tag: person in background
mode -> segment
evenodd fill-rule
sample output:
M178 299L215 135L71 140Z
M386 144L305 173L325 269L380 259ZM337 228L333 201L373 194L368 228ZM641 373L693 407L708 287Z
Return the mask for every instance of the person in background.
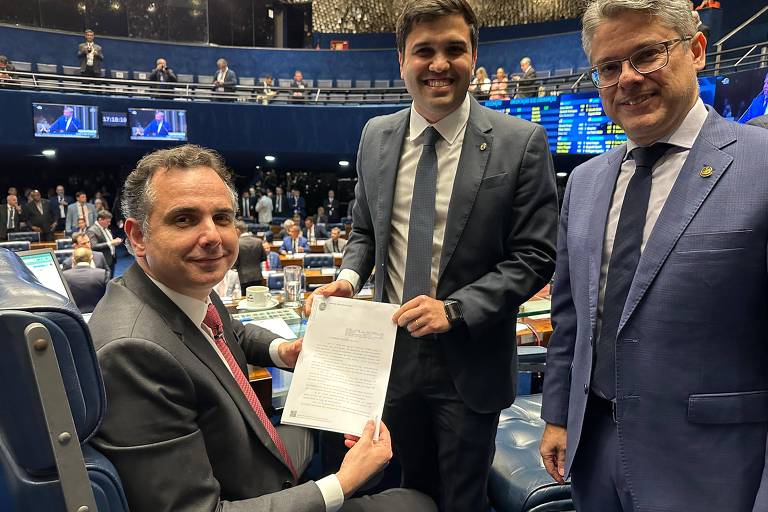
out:
M13 65L5 55L0 55L0 85L3 85L12 82L14 78L13 71L15 71L15 67Z
M226 60L222 58L217 60L217 70L214 76L212 87L214 91L221 92L235 92L237 81L237 77L235 72L228 68L228 64Z
M316 213L315 218L318 224L326 224L329 222L329 218L327 214L325 213L325 209L323 206L319 206Z
M291 228L296 224L292 219L287 219L282 223L282 228L278 236L278 240L282 240L286 237L290 235Z
M291 94L292 99L297 100L301 100L305 99L305 94L309 92L307 91L308 87L307 83L303 79L303 75L300 70L296 70L294 74L293 79L290 84Z
M53 233L58 222L51 213L48 201L42 201L40 192L36 189L30 190L29 199L23 210L23 218L31 230L40 233L40 241L47 242L53 241Z
M78 44L78 56L80 64L80 72L82 77L101 77L103 60L104 57L102 47L98 44L94 42L95 35L93 30L88 29L84 32L85 42Z
M86 228L96 223L97 213L94 205L87 202L87 194L79 190L75 195L76 201L68 206L65 224L65 233L71 235L76 229L78 225L78 219L81 218L85 219Z
M341 238L341 231L338 227L334 227L331 231L330 236L331 237L324 242L324 253L342 253L347 245L347 240Z
M101 252L103 254L111 275L114 275L114 271L117 258L116 251L116 247L122 244L123 240L118 237L113 237L109 228L112 218L111 212L104 210L97 215L96 222L87 229L86 233L90 240L93 250Z
M311 216L307 216L304 220L305 227L303 231L303 235L312 243L319 239L326 239L328 236L328 234L323 226L315 224L315 219Z
M246 296L246 288L250 286L261 285L263 280L261 269L261 263L267 259L263 249L262 241L254 236L248 229L247 225L241 219L235 222L235 228L238 234L238 243L239 251L233 267L237 272L240 283L242 296Z
M156 110L154 118L144 129L143 132L143 136L148 137L167 137L169 133L169 126L165 118L165 112L161 110Z
M72 260L75 262L73 267L63 271L62 273L71 291L76 305L81 313L91 313L104 295L110 275L106 269L93 267L92 251L84 246L74 249Z
M278 94L273 88L273 77L270 75L265 75L261 80L261 87L257 91L256 100L264 105L268 105L271 100Z
M284 188L280 186L276 186L275 190L275 194L273 200L274 205L273 216L276 217L285 217L289 216L289 210L288 199L284 192Z
M49 197L49 201L51 212L54 218L57 219L57 230L61 231L65 230L66 218L68 205L73 202L73 198L65 193L65 187L62 185L57 185L55 189L55 195Z
M309 252L310 250L308 239L301 235L301 230L297 224L293 224L290 228L289 232L289 236L285 237L281 249L281 254L294 253L302 253Z
M9 233L20 231L20 226L22 214L22 210L18 203L17 195L13 194L9 194L6 199L6 202L0 206L0 240L7 240Z
M83 232L77 232L72 235L72 249L75 250L79 248L86 248L92 251L91 243L84 227ZM109 266L106 262L104 256L101 252L95 251L97 252L92 252L91 265L92 268L100 268L106 270L111 277ZM72 268L73 265L72 256L63 261L62 265L62 269L65 270Z
M517 83L518 90L515 96L520 98L535 97L537 92L537 86L529 81L536 78L536 72L529 57L524 57L520 62L520 68L522 72L522 75L513 75L512 79L518 82L522 80L524 83Z
M178 80L176 75L172 69L167 66L167 61L163 58L158 58L156 61L156 66L150 74L148 80L163 83L174 83Z
M263 263L263 270L277 270L281 268L281 264L279 254L272 250L272 244L265 240L262 244L265 256L265 260Z
M744 123L752 118L768 114L768 73L766 73L763 84L762 89L752 101L749 107L741 117L740 116L739 122Z
M62 114L53 124L52 123L46 131L50 133L76 134L82 127L81 121L74 116L74 109L70 106L64 106Z
M509 99L508 89L508 80L504 68L500 67L496 70L496 74L490 88L490 94L489 99L494 100L505 100Z
M468 90L480 99L484 99L489 96L491 88L491 82L484 67L481 66L477 68Z
M294 187L291 191L292 194L289 201L289 209L292 215L298 214L303 219L306 215L306 204L305 200L301 195L299 189Z
M255 208L259 224L269 224L272 220L273 203L268 190L263 189Z
M338 199L336 199L335 195L335 191L331 189L332 190L328 190L327 196L323 203L323 206L327 212L328 218L327 222L331 223L335 223L339 222L341 212L340 211L340 207Z

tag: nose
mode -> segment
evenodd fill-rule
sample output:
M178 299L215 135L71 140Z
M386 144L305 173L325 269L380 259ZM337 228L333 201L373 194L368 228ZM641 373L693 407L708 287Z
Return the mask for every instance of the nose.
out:
M207 218L201 222L199 226L200 231L198 241L201 246L208 248L212 248L222 244L222 239L219 227L212 218Z
M636 82L640 81L644 79L644 75L638 72L628 60L622 61L622 67L618 82L620 87L626 87L631 85Z
M450 67L450 63L443 53L437 52L430 63L429 70L434 73L441 73L446 71Z

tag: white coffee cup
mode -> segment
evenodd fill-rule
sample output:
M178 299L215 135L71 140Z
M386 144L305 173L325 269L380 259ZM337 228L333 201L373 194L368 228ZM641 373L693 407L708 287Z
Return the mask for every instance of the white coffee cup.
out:
M261 307L265 306L269 303L271 296L269 292L269 288L265 286L250 286L246 288L246 299L248 304L257 307Z

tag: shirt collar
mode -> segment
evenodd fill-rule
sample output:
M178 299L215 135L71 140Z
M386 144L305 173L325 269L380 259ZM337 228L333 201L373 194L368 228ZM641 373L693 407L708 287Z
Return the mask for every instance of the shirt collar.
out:
M432 125L420 114L416 110L412 103L410 111L410 119L408 139L412 142L419 138L427 127L432 126L439 132L445 142L449 145L453 145L459 134L468 122L471 104L468 92L463 102L457 109L436 123Z
M78 262L76 265L76 267L90 267L90 262Z
M182 294L171 289L147 274L147 277L192 321L195 326L200 326L205 318L210 300L207 296L205 302Z
M670 134L658 140L657 142L667 143L680 148L691 149L708 116L708 112L701 98L698 98L695 104L690 110L678 128ZM634 148L641 146L628 138L625 160L626 160Z
M253 235L250 231L246 231L240 235L240 238L249 237L253 236Z

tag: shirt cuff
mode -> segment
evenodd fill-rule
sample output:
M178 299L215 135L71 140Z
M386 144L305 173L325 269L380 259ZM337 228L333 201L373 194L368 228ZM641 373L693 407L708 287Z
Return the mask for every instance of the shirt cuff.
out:
M343 280L347 280L352 285L355 295L359 290L359 285L360 277L358 273L350 269L342 269L335 281Z
M317 485L323 497L327 512L335 512L340 509L344 502L344 494L338 479L334 473L315 482Z
M269 348L269 354L271 359L276 367L284 368L288 368L288 366L280 357L278 348L280 344L287 342L287 340L280 338L276 338L270 343Z

